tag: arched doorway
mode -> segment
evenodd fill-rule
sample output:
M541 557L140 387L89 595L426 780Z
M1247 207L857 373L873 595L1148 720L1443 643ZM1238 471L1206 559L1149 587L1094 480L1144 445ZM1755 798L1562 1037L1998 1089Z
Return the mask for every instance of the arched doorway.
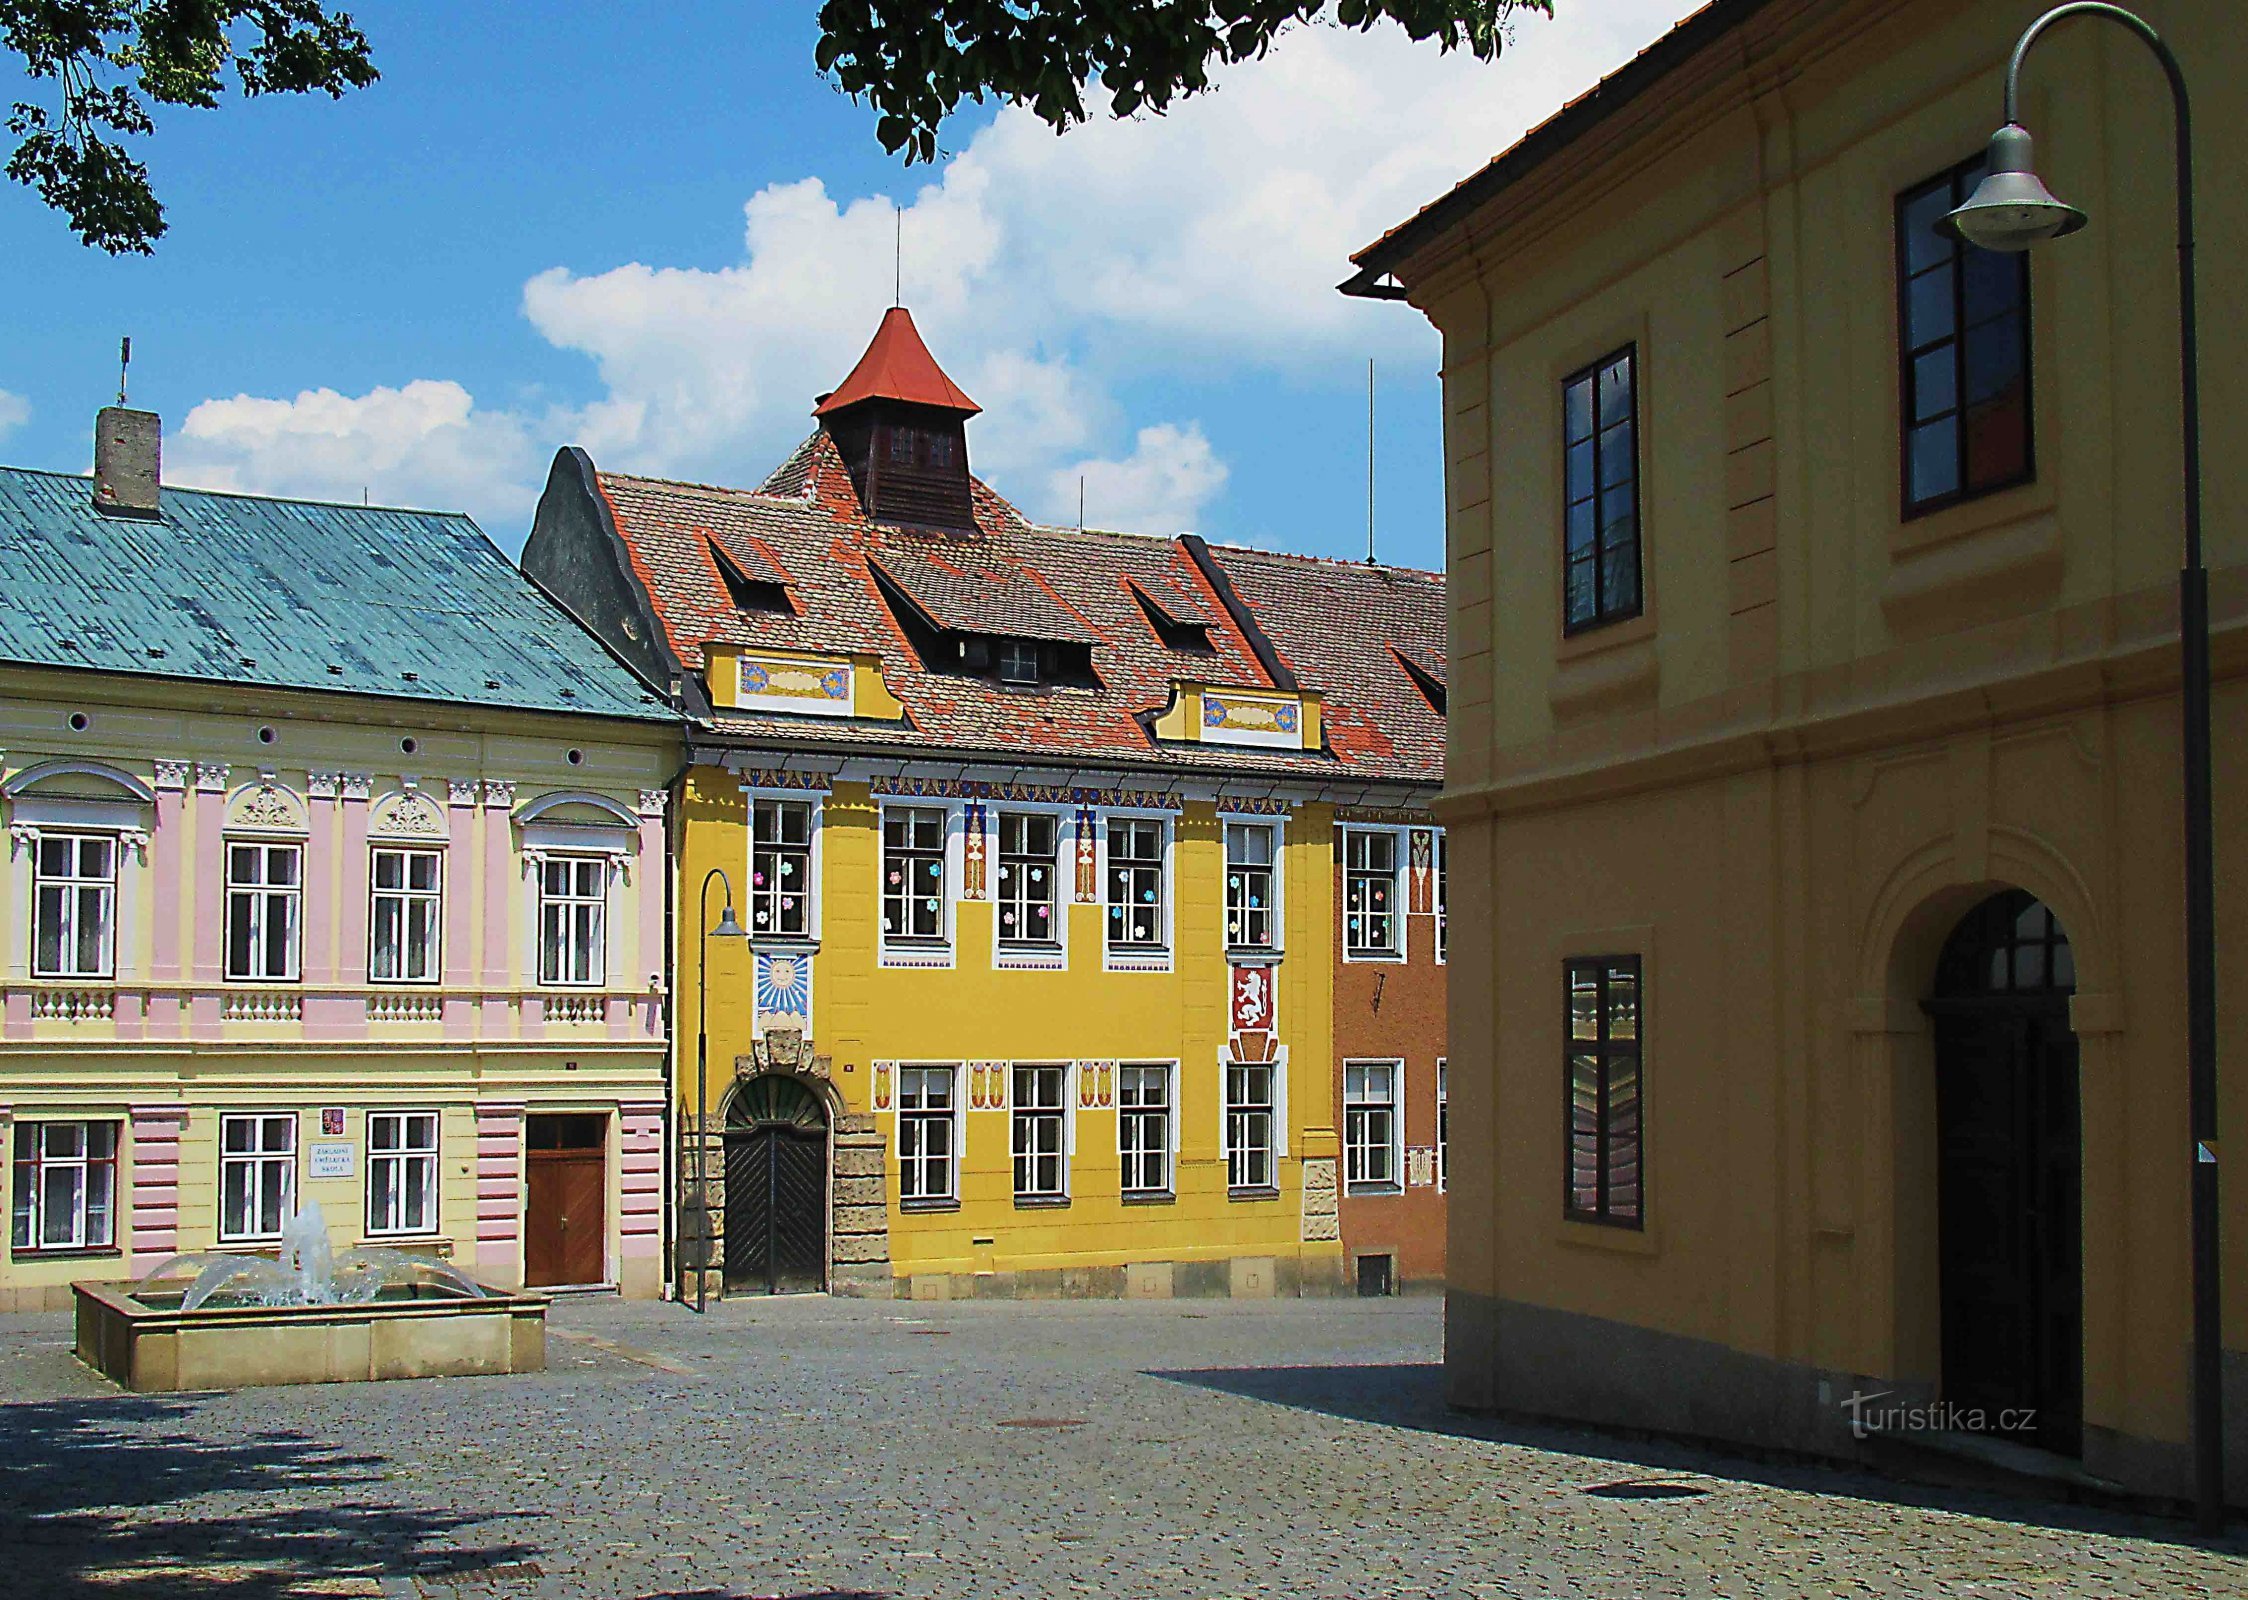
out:
M2047 907L2025 891L2011 890L1987 898L1964 917L1944 945L1929 1010L1936 1036L1942 1392L1956 1422L2070 1455L2080 1453L2082 1396L2081 1145L2077 1043L2067 1011L2076 971L2066 933Z
M724 1273L727 1290L768 1293L815 1292L823 1289L826 1263L828 1126L818 1095L792 1076L770 1075L750 1080L740 1088L728 1108L724 1139L725 1209Z

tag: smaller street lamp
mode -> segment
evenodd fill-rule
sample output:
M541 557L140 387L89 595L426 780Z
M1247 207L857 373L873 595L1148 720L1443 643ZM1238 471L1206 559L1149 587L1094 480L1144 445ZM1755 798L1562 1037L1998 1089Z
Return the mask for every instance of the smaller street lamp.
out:
M712 868L703 881L700 894L698 927L706 930L698 941L698 1015L696 1077L694 1169L697 1233L694 1253L696 1280L695 1308L699 1314L706 1312L708 1268L711 1245L707 1199L707 1012L708 1006L707 955L712 939L747 940L748 934L736 920L731 882L722 868ZM714 927L709 924L708 894L714 881L724 885L725 898L720 919Z

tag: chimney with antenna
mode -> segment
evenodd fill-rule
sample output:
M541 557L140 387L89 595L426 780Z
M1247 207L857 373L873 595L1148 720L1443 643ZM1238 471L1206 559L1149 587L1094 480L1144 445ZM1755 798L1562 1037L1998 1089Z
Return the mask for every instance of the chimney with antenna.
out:
M118 403L97 412L93 496L96 508L104 513L149 519L160 519L161 425L158 413L131 409L127 405L127 379L130 357L130 337L121 341Z

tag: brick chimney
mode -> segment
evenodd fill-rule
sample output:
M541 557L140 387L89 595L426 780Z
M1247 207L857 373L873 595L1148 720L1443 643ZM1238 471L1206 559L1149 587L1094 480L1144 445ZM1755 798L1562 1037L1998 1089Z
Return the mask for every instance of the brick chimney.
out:
M98 411L96 420L94 501L98 510L112 514L152 519L161 517L160 488L161 425L158 413L111 406Z

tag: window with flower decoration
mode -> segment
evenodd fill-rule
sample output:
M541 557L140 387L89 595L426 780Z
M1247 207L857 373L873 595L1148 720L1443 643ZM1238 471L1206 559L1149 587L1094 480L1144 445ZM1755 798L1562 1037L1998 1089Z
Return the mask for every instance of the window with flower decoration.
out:
M883 809L883 933L890 940L940 942L945 938L945 811L941 808L896 806Z
M812 888L812 805L807 801L759 798L754 801L749 896L751 937L808 937L812 924L810 915Z
M1398 908L1397 836L1392 830L1351 828L1345 831L1344 938L1346 956L1359 959L1395 959L1402 954Z
M1227 823L1225 829L1226 859L1226 923L1228 948L1247 950L1267 950L1276 947L1275 890L1275 827L1269 823Z
M1063 941L1056 891L1058 872L1059 817L1051 814L1002 812L999 816L998 933L1002 945L1057 946Z
M1163 889L1166 824L1158 819L1112 818L1108 826L1108 938L1112 947L1161 948L1165 942L1165 913Z

